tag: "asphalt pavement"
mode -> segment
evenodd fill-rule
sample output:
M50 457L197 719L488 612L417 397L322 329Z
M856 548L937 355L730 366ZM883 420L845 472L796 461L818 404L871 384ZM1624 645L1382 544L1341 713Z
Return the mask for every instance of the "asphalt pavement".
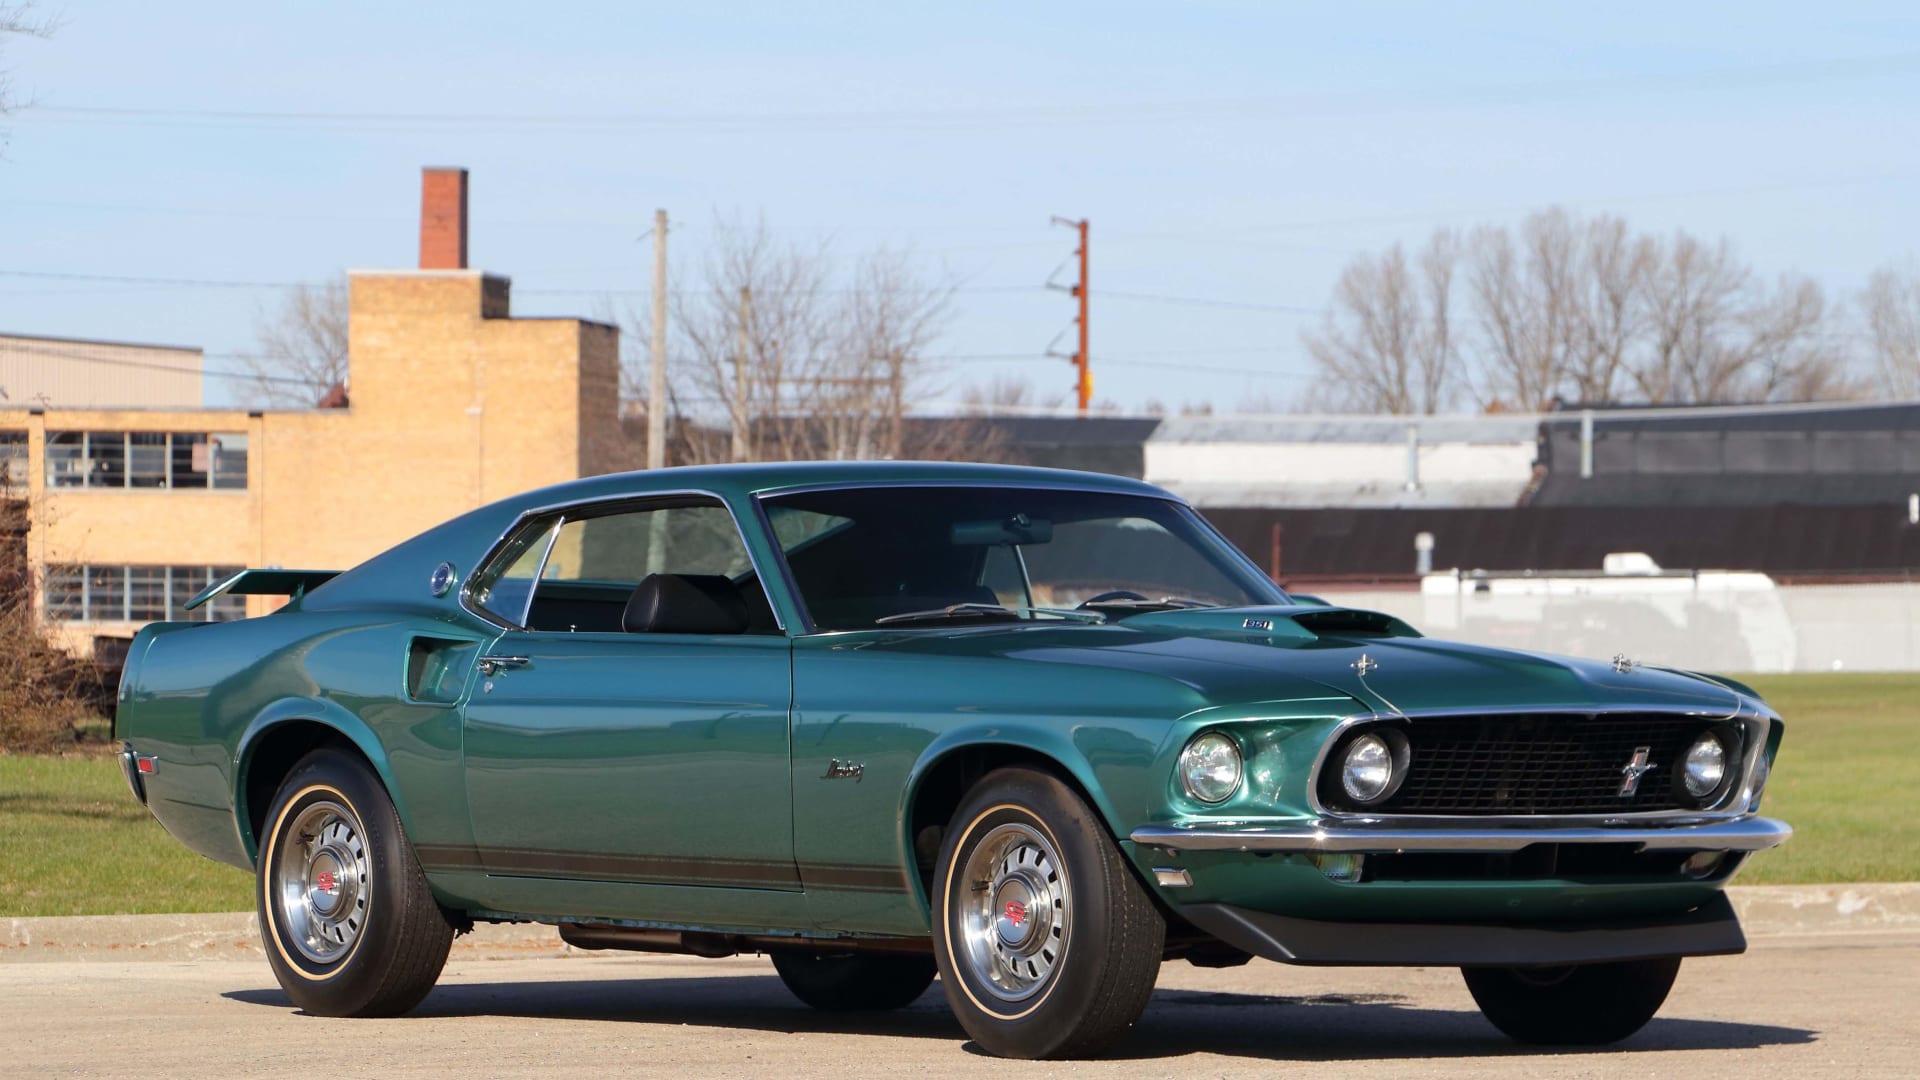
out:
M1746 956L1689 960L1662 1014L1637 1036L1611 1049L1548 1053L1508 1043L1479 1016L1456 971L1448 969L1302 969L1261 962L1222 971L1169 963L1138 1031L1106 1061L1015 1063L985 1057L948 1014L938 983L913 1007L894 1013L852 1016L814 1013L791 998L762 958L712 960L624 953L489 957L455 954L434 993L412 1016L380 1021L324 1019L297 1013L258 958L0 963L0 1076L301 1076L857 1076L908 1072L929 1075L1205 1076L1288 1073L1313 1076L1580 1077L1913 1077L1920 1074L1920 933L1850 933L1761 939Z

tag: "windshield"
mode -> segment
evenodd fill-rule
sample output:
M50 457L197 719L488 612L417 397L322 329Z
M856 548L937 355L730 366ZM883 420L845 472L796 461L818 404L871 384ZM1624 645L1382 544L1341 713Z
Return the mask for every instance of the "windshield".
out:
M914 488L876 487L811 492L765 498L767 519L812 622L818 630L840 630L965 620L1094 620L1178 607L1287 603L1284 593L1256 571L1183 506L1152 497L1040 489L939 487Z

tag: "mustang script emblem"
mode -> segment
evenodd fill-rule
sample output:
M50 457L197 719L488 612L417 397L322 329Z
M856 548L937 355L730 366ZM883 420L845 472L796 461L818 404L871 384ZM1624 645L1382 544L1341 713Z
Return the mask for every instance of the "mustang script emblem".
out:
M1357 660L1350 665L1363 679L1378 668L1379 664L1364 652Z
M1622 770L1623 779L1618 796L1623 799L1632 797L1636 794L1642 778L1648 772L1656 768L1650 761L1650 747L1642 746L1636 748L1629 762Z

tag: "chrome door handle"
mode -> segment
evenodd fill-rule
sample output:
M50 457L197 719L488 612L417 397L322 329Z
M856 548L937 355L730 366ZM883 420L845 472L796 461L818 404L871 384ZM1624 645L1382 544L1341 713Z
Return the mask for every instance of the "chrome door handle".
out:
M529 658L525 656L497 655L488 655L480 658L478 662L479 671L484 675L491 676L504 669L523 667L529 663Z

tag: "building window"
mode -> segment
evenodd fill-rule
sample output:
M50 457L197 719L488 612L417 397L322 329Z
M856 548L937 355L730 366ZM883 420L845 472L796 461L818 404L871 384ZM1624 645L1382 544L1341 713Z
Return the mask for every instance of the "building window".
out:
M188 612L184 606L207 586L239 572L239 567L126 565L50 566L45 590L48 619L56 621L81 622L221 621L245 618L245 596L223 595L201 608Z
M24 491L28 485L28 434L24 431L0 431L0 488L10 492Z
M160 488L245 490L248 484L247 462L249 439L245 433L124 432L48 432L46 447L47 483L59 488Z
M78 432L49 432L46 437L45 455L47 472L46 481L49 486L60 487L77 487L85 485L86 475L85 434Z
M168 432L133 432L128 434L128 478L132 487L165 487L168 482Z

